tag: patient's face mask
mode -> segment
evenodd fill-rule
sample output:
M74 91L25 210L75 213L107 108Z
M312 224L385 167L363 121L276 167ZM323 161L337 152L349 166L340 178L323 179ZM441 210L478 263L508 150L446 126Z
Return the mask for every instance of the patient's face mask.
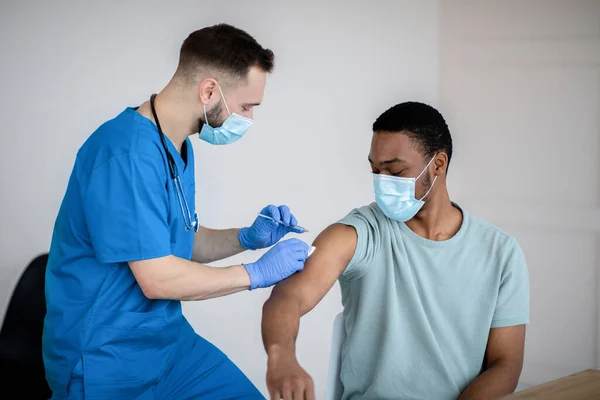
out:
M437 178L435 177L429 189L421 199L416 199L415 194L416 182L423 174L432 162L435 157L435 155L416 178L408 178L377 174L373 174L373 178L375 197L378 206L387 217L396 221L405 222L413 218L424 205L423 199L429 194Z

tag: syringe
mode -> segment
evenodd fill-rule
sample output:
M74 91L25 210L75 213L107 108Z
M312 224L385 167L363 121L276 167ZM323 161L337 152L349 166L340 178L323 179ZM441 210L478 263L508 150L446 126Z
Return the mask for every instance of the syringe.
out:
M309 232L309 231L301 226L298 225L294 226L284 223L280 221L275 221L275 219L269 216L263 214L259 214L259 216L263 218L268 219L279 224L287 227L293 230L298 233L305 233Z

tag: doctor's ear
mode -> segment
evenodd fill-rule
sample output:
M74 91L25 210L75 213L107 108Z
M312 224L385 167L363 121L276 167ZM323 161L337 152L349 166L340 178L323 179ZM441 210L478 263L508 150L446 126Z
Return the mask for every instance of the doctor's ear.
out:
M213 78L204 78L200 83L198 88L199 92L200 101L205 105L209 104L211 100L215 95L216 92L218 92L218 85L217 81Z

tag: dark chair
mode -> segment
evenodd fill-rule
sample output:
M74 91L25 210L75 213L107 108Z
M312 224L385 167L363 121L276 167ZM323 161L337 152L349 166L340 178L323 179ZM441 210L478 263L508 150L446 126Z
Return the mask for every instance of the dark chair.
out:
M45 272L49 254L42 254L34 259L27 267L21 276L11 298L0 333L0 398L13 398L4 396L11 394L20 399L48 399L52 396L46 380L42 354L42 335L44 319L46 313L45 290Z

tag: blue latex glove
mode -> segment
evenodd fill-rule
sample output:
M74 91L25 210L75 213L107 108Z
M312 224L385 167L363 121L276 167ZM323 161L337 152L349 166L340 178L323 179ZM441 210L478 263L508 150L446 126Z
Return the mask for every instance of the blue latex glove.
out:
M304 263L308 256L308 252L309 246L304 242L295 238L280 242L263 255L260 259L253 263L243 264L250 277L251 284L250 290L269 287L288 277L298 271L304 269Z
M284 205L277 207L273 205L269 205L263 209L260 213L271 217L277 222L258 216L250 227L240 229L238 236L239 241L242 247L246 249L253 250L269 247L276 243L288 233L292 232L297 233L303 233L300 229L296 230L277 223L279 221L292 226L298 225L296 218L292 215L288 206Z

